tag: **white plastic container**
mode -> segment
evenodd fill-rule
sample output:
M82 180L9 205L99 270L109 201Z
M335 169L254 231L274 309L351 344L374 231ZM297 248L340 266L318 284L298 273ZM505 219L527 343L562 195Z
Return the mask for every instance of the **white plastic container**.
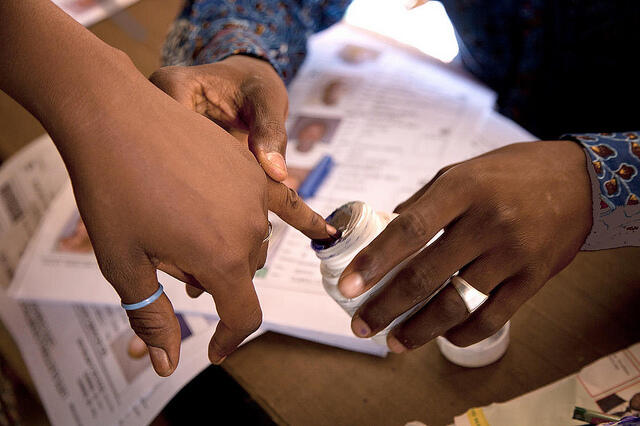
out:
M445 338L440 336L436 338L437 344L443 356L451 362L460 366L467 367L482 367L493 363L500 359L505 353L509 345L510 321L508 321L498 332L488 338L467 347L460 347L455 345Z
M400 271L419 251L399 264L370 289L360 296L350 299L343 296L338 289L337 285L342 272L361 250L380 234L398 214L377 212L370 206L357 200L346 204L335 210L326 220L343 234L336 241L313 241L311 245L320 261L323 285L327 293L352 317L362 304L376 293ZM497 334L467 348L457 347L443 337L437 337L438 346L445 357L456 364L467 367L475 367L489 364L500 358L506 350L509 340L509 322ZM422 308L430 299L426 299L397 318L386 328L371 339L386 347L386 337L389 332L416 311ZM441 235L442 231L424 246L429 245Z

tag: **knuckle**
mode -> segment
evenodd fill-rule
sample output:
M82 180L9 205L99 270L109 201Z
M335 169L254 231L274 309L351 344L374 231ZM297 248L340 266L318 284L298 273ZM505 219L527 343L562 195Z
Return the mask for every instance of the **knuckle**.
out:
M254 332L261 326L262 322L262 313L261 308L258 306L253 309L243 316L242 320L238 322L236 329L237 332L244 334L250 334Z
M312 228L316 228L322 225L324 225L324 220L319 214L315 213L311 214L311 215L309 223Z
M426 242L426 239L429 237L428 226L424 217L416 211L408 210L400 215L397 219L392 222L390 226L394 226L404 237L413 240L418 240Z
M296 190L287 187L284 193L283 205L291 210L297 210L301 205L301 200Z
M149 79L152 83L161 89L167 91L164 89L170 89L174 82L176 76L175 71L178 67L171 66L161 68L152 73Z
M218 255L211 258L215 259L215 267L219 272L221 274L231 274L232 276L236 276L246 268L247 256L246 250L236 249L229 247L229 250L223 255L218 254Z
M221 238L219 244L203 243L197 248L195 258L201 259L193 264L193 275L206 277L211 276L212 270L219 274L234 274L245 269L249 248L240 248L237 243L228 242Z
M473 174L468 173L468 167L467 163L461 163L461 164L450 166L445 167L440 170L437 175L437 180L440 185L443 185L448 188L458 188L465 185L470 175L473 176Z
M112 256L100 254L101 255L96 255L101 273L109 283L116 286L128 284L134 269L129 263L120 259L115 256Z
M287 134L283 123L277 120L261 120L256 126L256 132L262 136L267 136L269 141L273 143L286 143L287 139Z
M419 267L408 267L401 271L398 275L397 281L399 284L398 288L402 297L413 305L414 304L421 301L430 294L433 290L432 280L429 278L435 276L435 275L431 267L426 264Z
M519 222L520 215L517 208L511 206L504 203L496 203L498 204L493 213L494 220L498 226L509 229L513 230L517 229L517 226Z
M175 316L173 321L168 319L166 315L156 310L149 310L142 309L129 313L129 320L131 327L140 338L147 343L152 344L160 342L167 339L173 332L175 328Z

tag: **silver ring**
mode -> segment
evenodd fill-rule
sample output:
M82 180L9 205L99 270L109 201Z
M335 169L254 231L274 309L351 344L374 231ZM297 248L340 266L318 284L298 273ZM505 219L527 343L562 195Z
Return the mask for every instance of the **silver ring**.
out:
M462 299L466 306L468 311L470 314L477 310L481 305L485 303L489 296L479 291L468 283L468 282L458 275L454 275L451 279L453 285Z
M269 220L268 222L268 231L267 235L263 240L262 244L266 243L267 242L271 239L273 231L273 227L271 222Z

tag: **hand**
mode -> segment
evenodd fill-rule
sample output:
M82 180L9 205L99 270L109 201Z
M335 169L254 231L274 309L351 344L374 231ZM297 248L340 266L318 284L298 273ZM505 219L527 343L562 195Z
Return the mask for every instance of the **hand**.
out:
M288 98L286 88L277 73L267 61L243 55L235 55L216 63L187 67L173 66L161 68L151 75L150 80L158 87L188 108L212 120L226 130L248 132L249 148L265 171L271 178L279 182L283 181L287 176L285 157L287 138L284 124L288 110Z
M182 280L199 285L213 296L220 319L209 347L209 358L217 364L260 325L261 312L251 279L266 256L267 212L268 208L312 238L329 238L323 219L311 210L283 185L267 178L245 146L207 119L185 108L153 85L140 74L125 54L107 46L48 0L25 0L18 2L1 2L0 55L0 87L37 117L52 137L68 169L77 203L102 272L118 293L124 303L135 303L148 297L158 289L156 269L160 269ZM132 328L146 344L156 373L165 376L171 374L178 363L180 339L179 326L168 298L163 294L157 301L141 309L127 312Z
M92 242L101 271L117 291L124 303L134 303L151 295L158 288L156 269L162 270L181 280L204 289L213 295L221 320L211 341L209 353L212 362L218 363L261 324L261 310L251 281L255 271L265 262L267 244L261 243L267 234L267 209L271 209L311 238L328 238L324 219L312 211L285 186L267 178L247 148L210 121L180 105L140 76L118 82L123 91L110 91L110 97L98 115L93 107L74 129L52 127L52 136L60 147L71 177L78 206ZM127 312L132 328L147 345L155 370L161 375L169 375L178 364L180 337L179 326L168 298L164 295L146 308Z
M456 272L479 291L489 295L487 302L471 315L453 286L448 285L424 307L388 335L387 342L391 351L400 352L418 347L442 334L456 345L467 346L486 338L498 331L519 307L574 258L589 232L592 224L591 192L584 151L578 144L568 141L552 141L513 144L441 170L429 183L396 209L399 215L372 243L360 252L342 274L338 289L347 297L355 297L370 288L397 264L424 246L443 227L443 235L418 255L380 292L357 311L352 320L352 329L357 336L368 337L384 329L395 318L429 296Z

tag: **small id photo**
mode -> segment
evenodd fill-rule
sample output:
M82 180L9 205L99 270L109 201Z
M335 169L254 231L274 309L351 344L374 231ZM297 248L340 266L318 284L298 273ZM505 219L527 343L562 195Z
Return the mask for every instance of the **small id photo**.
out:
M295 150L301 153L308 153L313 151L318 144L328 144L332 141L341 120L337 118L314 117L308 116L299 116L294 122L289 133L289 139L295 147Z

